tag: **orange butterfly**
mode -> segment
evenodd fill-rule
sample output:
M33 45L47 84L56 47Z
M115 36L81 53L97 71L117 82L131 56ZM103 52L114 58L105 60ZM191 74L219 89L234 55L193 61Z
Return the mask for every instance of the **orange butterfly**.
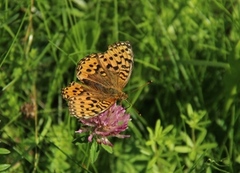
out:
M89 55L80 61L77 66L77 78L82 82L80 83L72 82L69 87L63 88L62 93L63 98L67 100L69 108L70 114L79 118L90 118L96 116L105 111L109 108L118 100L122 100L128 97L122 90L128 82L131 75L133 64L133 55L132 48L129 42L128 41L124 42L121 42L110 45L105 53L96 53Z

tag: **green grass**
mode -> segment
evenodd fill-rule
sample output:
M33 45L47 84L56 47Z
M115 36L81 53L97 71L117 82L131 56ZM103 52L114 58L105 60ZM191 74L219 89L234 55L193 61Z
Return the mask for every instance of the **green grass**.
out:
M0 5L0 84L1 88L0 101L0 169L6 172L98 172L165 173L174 172L181 173L189 172L193 173L204 172L210 173L221 172L238 172L240 168L240 93L239 88L240 76L240 2L236 0L224 1L197 1L193 0L185 1L160 1L156 0L148 1L109 0L75 1L54 1L34 0L30 1L4 0ZM132 136L124 139L114 138L110 139L114 146L112 151L105 147L94 143L86 143L72 142L80 137L74 132L79 129L80 124L76 118L69 116L68 107L61 95L61 89L73 81L77 81L75 74L76 65L79 60L90 53L105 51L110 44L128 40L132 44L134 55L134 66L131 78L127 86L124 90L129 96L128 103L123 102L131 116L132 120L126 133ZM25 104L36 105L37 109L27 111L28 117L21 108ZM149 80L153 81L150 85L144 86Z

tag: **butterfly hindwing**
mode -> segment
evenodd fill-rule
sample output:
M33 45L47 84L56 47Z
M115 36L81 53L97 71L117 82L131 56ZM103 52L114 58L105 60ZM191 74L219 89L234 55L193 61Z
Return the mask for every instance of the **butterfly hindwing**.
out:
M104 95L99 93L84 85L73 82L74 83L71 83L69 87L64 88L62 91L63 98L64 98L69 101L68 102L68 103L70 114L79 118L89 118L97 115L107 109L113 104L115 100L107 98L107 96L104 97Z

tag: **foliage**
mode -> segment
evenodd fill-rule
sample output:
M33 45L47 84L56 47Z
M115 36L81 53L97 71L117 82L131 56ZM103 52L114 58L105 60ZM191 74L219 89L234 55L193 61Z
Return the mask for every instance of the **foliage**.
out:
M224 1L208 1L184 0L174 1L142 0L138 1L96 0L89 1L79 0L47 1L5 0L0 2L0 84L1 88L0 107L0 170L8 172L103 172L112 172L116 173L125 172L137 173L142 172L192 172L236 172L240 170L240 117L239 102L240 66L240 2L236 0ZM127 132L132 137L123 139L110 139L114 146L110 148L92 143L87 143L85 136L79 136L74 132L79 129L80 124L77 119L69 116L67 105L61 96L61 88L66 86L72 81L77 81L75 75L75 68L78 61L89 53L106 51L108 45L120 41L127 40L132 44L135 62L132 76L125 90L129 94L128 102L122 103L130 114L132 119ZM150 85L145 85L149 80L153 81Z

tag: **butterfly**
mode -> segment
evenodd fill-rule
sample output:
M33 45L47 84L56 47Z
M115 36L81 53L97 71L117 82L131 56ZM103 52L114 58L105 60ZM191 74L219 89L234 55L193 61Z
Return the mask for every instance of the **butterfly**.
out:
M80 60L77 66L76 73L77 78L79 79L81 83L73 82L67 87L62 89L62 97L68 101L69 110L70 114L78 118L84 118L86 119L97 116L101 113L107 110L118 100L122 100L127 99L128 96L122 91L128 82L132 72L133 62L133 52L130 44L127 40L126 42L120 42L113 44L109 46L107 51L103 53L95 53L91 54Z

